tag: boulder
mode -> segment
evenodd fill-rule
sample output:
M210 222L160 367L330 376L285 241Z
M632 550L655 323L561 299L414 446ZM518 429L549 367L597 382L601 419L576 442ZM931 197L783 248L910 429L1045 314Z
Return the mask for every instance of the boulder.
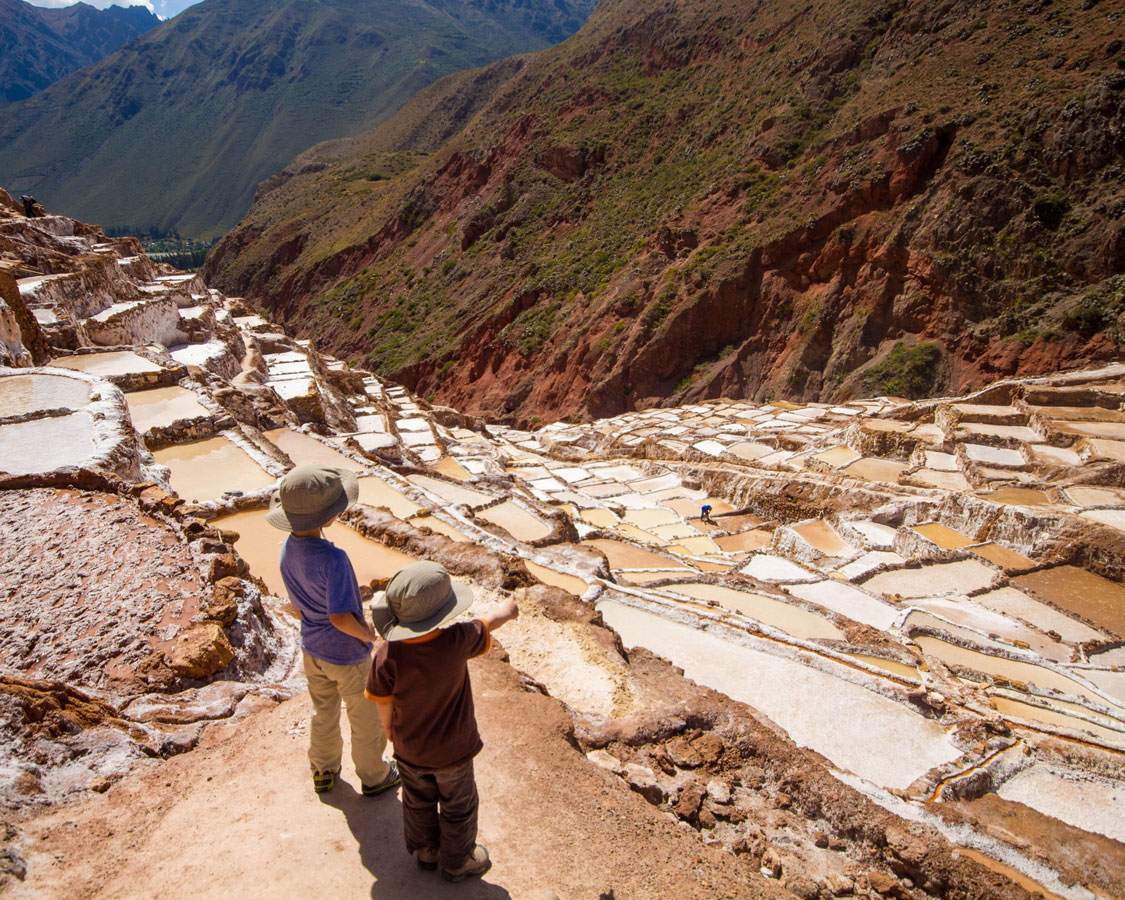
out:
M192 625L179 633L174 640L173 646L166 654L168 665L178 675L190 678L206 678L223 670L234 658L234 651L226 634L217 622L208 621Z

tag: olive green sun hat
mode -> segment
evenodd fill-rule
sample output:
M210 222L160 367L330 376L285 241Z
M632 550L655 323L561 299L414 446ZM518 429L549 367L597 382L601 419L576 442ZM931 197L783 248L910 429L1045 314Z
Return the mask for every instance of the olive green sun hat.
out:
M392 577L385 590L376 593L371 604L371 618L376 631L389 642L422 636L450 621L469 607L473 599L472 589L464 584L452 581L444 568L435 563L424 561L405 566Z
M321 527L355 503L359 494L358 479L354 473L343 469L306 465L294 468L282 478L270 501L270 507L265 518L268 523L281 530L291 532L311 531Z

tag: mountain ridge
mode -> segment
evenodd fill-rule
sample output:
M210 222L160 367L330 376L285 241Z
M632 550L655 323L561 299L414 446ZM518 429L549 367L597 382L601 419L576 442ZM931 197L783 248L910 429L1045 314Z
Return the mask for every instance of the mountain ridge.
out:
M968 389L998 377L1116 356L1117 318L1125 308L1122 168L1125 75L1115 12L1082 3L932 8L918 2L811 3L798 12L780 3L666 3L655 9L621 0L600 6L582 31L557 48L537 54L484 104L474 120L437 154L372 189L355 179L356 158L305 176L309 190L287 194L286 203L316 211L303 222L268 197L211 253L206 272L226 290L249 295L333 352L357 360L443 403L514 420L609 415L630 408L718 396L838 399L876 390L893 393ZM314 192L336 191L332 210L315 206Z
M121 7L114 5L102 11L82 1L62 8L37 7L22 0L0 0L0 39L6 50L0 62L0 104L16 102L33 95L66 75L103 58L127 42L159 24L159 19L142 6Z
M338 0L328 3L288 0L280 5L262 0L204 0L111 56L20 103L9 106L0 128L0 178L19 192L30 190L49 205L121 230L175 229L187 236L212 237L234 224L252 199L256 184L282 167L312 142L365 130L393 113L407 98L442 75L525 50L543 47L581 24L592 0L474 3Z

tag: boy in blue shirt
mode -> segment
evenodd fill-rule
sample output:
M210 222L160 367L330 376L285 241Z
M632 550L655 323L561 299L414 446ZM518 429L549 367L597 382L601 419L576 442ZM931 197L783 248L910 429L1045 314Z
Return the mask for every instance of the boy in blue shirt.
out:
M272 526L292 533L283 546L280 570L290 599L300 615L303 659L313 711L308 754L316 793L331 791L340 770L343 745L340 729L341 700L346 707L351 731L352 757L365 796L376 796L401 782L396 764L382 759L387 740L378 715L364 693L375 633L364 620L357 580L346 553L324 538L322 530L358 499L358 482L353 472L316 466L298 466L284 476L274 494L266 518Z

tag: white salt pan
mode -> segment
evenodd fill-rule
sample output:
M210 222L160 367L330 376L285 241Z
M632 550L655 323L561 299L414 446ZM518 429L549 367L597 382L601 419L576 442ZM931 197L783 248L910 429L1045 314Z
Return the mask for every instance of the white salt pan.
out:
M940 725L911 712L909 708L852 683L804 665L795 660L751 649L612 601L603 601L596 606L611 626L621 634L626 646L645 646L683 668L688 677L758 709L784 729L795 742L820 752L835 764L886 788L904 788L931 768L957 758L959 754Z

